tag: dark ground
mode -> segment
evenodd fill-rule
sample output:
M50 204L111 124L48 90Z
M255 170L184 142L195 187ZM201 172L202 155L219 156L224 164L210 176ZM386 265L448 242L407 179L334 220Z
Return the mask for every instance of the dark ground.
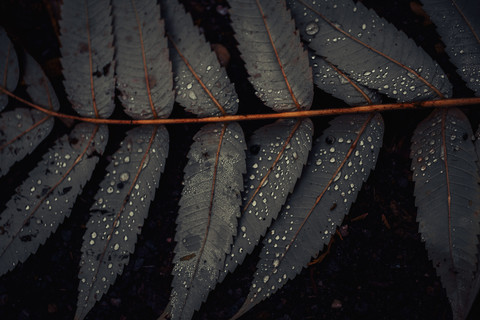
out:
M447 299L418 235L409 160L409 141L415 126L429 113L425 111L396 111L384 114L386 133L376 168L365 185L342 227L343 240L336 236L330 252L324 261L309 267L271 298L260 304L245 315L244 319L452 319ZM133 255L123 274L90 313L88 319L155 319L161 314L169 299L174 241L174 228L185 157L192 137L199 126L176 126L168 127L172 141L165 173ZM77 276L81 243L89 208L101 175L97 174L86 187L70 217L34 256L0 279L0 319L72 319L76 305ZM58 6L52 1L25 1L3 0L0 4L0 22L9 32L18 48L24 47L41 62L63 100L58 60L58 44L47 9L55 16ZM210 42L223 44L232 55L228 71L237 88L241 102L241 112L246 113L264 109L255 98L252 89L245 79L245 72L239 58L225 12L225 1L205 0L184 1ZM436 59L453 78L456 96L467 96L469 93L453 74L453 68L442 52L439 40L432 25L424 25L424 18L413 13L409 1L373 1L362 1L403 30ZM219 285L196 315L194 319L226 319L238 309L247 293L256 262L254 254L232 275ZM36 161L30 159L16 166L10 175L0 180L2 188L0 206L4 206L6 200ZM314 108L343 105L343 103L317 91ZM480 302L478 297L470 319L478 319L480 314ZM329 119L315 119L318 135ZM53 136L62 134L67 131L66 125L59 123ZM254 124L242 124L247 134L259 126L258 122ZM113 127L111 136L121 135L124 129ZM471 118L479 119L478 114L466 109ZM46 141L40 147L44 152L52 141ZM177 105L177 111L172 117L184 115ZM475 129L479 120L472 120Z

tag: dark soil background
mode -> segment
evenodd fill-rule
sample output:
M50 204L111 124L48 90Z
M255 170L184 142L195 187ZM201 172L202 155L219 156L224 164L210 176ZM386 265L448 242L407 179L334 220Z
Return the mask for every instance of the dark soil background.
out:
M451 319L452 315L446 295L437 277L418 234L410 168L409 149L412 131L430 111L395 111L384 114L386 133L376 168L363 188L339 231L343 237L336 236L330 251L323 262L312 265L283 287L279 292L250 311L243 319ZM191 139L200 126L173 125L168 127L171 139L170 154L160 186L129 264L113 286L89 314L88 319L156 319L162 312L169 299L177 206L181 191L182 173ZM104 157L92 179L78 199L70 217L35 255L0 279L0 319L73 319L76 304L78 267L81 243L91 204L108 159ZM40 62L53 82L64 107L68 106L61 82L61 70L59 62L59 46L55 30L60 4L53 0L0 0L0 25L4 26L18 49L24 48ZM246 76L229 23L226 0L191 0L183 2L210 42L222 45L231 54L228 72L237 89L241 103L241 114L267 111L256 98ZM472 96L459 79L444 53L442 45L433 25L418 11L418 3L406 0L391 1L365 0L363 3L404 31L440 63L455 85L455 96ZM255 267L257 250L251 257L210 294L208 300L196 314L194 319L226 319L234 314L246 297ZM54 132L32 157L16 165L10 174L0 180L1 190L0 205L2 209L12 193L56 137L68 132L70 124L58 121ZM340 107L343 103L317 90L313 108ZM112 153L126 128L111 127L112 143L107 153ZM247 136L264 122L242 123ZM326 126L328 118L317 118L315 122L317 136ZM478 298L469 319L480 319L480 302ZM478 126L478 112L467 109L474 128ZM172 117L187 116L179 105Z

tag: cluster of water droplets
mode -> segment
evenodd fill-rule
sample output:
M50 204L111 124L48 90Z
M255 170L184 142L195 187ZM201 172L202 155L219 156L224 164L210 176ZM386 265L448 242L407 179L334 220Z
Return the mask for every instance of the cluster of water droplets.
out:
M323 56L357 82L365 86L382 92L400 101L413 101L437 98L441 95L449 96L451 92L451 86L440 67L420 48L402 32L398 31L393 25L387 22L373 11L368 9L360 3L346 2L337 5L333 0L311 1L314 11L298 2L291 1L292 13L303 38L318 55Z
M445 150L442 142L443 138L442 133L442 117L436 117L431 123L431 125L427 127L418 134L422 136L419 141L415 140L412 145L412 169L414 172L414 180L420 177L425 178L424 182L428 184L430 172L428 169L433 165L437 168L444 167L434 174L445 174Z
M0 148L0 156L2 160L0 163L0 176L6 174L13 164L23 158L33 150L51 132L54 123L54 119L50 118L40 124L37 123L45 118L44 114L36 110L24 108L17 108L13 110L4 112L0 115L1 125L0 129L3 133L1 144L10 143L4 148Z
M350 105L363 105L371 102L374 103L381 101L380 96L375 92L360 84L356 83L356 81L348 75L339 70L326 61L323 57L318 56L311 50L309 51L310 59L310 63L312 67L314 83L321 89L333 95L333 96L343 100ZM367 95L370 101L367 100L364 95Z
M225 273L234 270L237 265L242 263L247 253L250 253L257 244L261 236L266 232L267 228L276 217L287 196L293 189L294 185L301 173L311 147L313 131L313 124L308 118L304 120L280 120L257 130L250 140L249 145L250 146L247 158L247 170L242 205L242 216L239 222L239 226L232 250L225 263ZM301 121L301 125L296 122Z
M173 308L172 314L192 314L194 309L198 309L208 293L218 280L218 273L223 267L226 254L230 252L237 225L237 218L240 214L240 193L243 188L243 175L245 171L245 153L246 145L242 128L238 123L217 123L203 126L195 136L188 155L189 160L184 170L184 186L179 204L180 208L178 214L175 238L176 242L173 275L172 292L170 302Z
M255 89L255 94L269 107L278 112L293 111L297 110L297 105L304 109L309 109L313 99L313 90L312 79L307 56L301 45L299 35L295 30L295 25L288 11L277 3L272 1L262 1L261 3L249 2L232 3L231 17L236 39L249 75L249 80Z
M452 305L459 304L468 297L458 294L459 288L468 288L472 282L472 276L477 269L478 259L477 253L478 237L480 230L479 219L477 213L480 207L478 196L480 192L477 157L478 153L472 140L473 134L468 118L458 109L437 109L428 117L420 123L413 134L411 152L413 179L415 183L415 203L417 207L417 218L419 229L430 259L435 267L438 275L441 279Z
M198 79L194 76L190 70L184 65L179 66L174 78L175 90L177 95L176 100L189 111L201 116L221 115L221 112L211 96L213 96L224 109L227 114L236 114L239 101L234 88L229 79L224 69L220 66L218 62L209 64L201 62L195 65L194 71ZM184 61L176 61L180 64Z
M4 268L10 269L19 261L24 261L29 255L35 251L70 213L77 196L93 171L98 160L98 156L93 155L94 151L101 154L106 144L107 127L100 127L93 140L90 141L95 130L93 125L82 123L75 127L69 137L64 136L57 140L55 144L44 156L38 165L30 172L28 177L17 190L17 192L7 204L7 208L0 217L0 224L5 232L1 234L0 248L3 253L0 265L0 270Z
M416 182L416 185L423 185L423 188L428 188L429 184L434 187L437 183L447 189L447 182L452 178L447 176L447 170L451 174L455 168L455 164L465 157L462 153L472 148L472 134L467 120L465 122L464 115L459 111L454 109L449 111L443 110L437 110L420 124L415 131L412 140L411 156L412 160L411 168L413 172L413 178Z
M478 61L480 60L480 45L478 42L478 23L475 27L476 17L480 11L480 6L478 2L472 1L465 1L454 6L447 2L438 3L430 0L426 0L422 2L425 11L436 26L438 32L446 46L445 51L449 56L452 63L457 66L458 72L468 87L478 93L480 89L480 65Z
M253 302L269 296L285 283L287 279L292 278L329 242L330 238L347 213L361 186L374 166L382 142L383 130L383 122L379 114L371 118L367 115L362 116L341 116L331 122L331 126L314 144L306 167L292 194L288 199L278 218L272 225L264 240L264 247L260 255L261 259L248 299Z
M84 301L86 306L103 295L129 260L129 255L134 249L137 235L140 231L146 217L163 169L168 150L168 134L165 127L142 126L129 131L126 137L121 143L120 147L113 155L105 176L96 195L96 201L91 210L91 217L88 223L82 248L79 295L79 301ZM94 294L96 298L92 299Z
M162 11L165 16L165 23L166 29L172 43L170 50L170 57L172 61L174 86L176 93L176 101L189 111L201 117L222 115L215 101L216 100L224 110L226 114L236 114L238 107L238 99L233 85L230 81L224 68L220 66L216 55L194 24L190 15L186 13L182 5L172 1L162 3Z
M119 97L126 113L135 119L144 119L153 118L152 103L158 118L165 118L169 116L173 107L174 97L172 73L168 50L167 39L164 34L164 27L160 17L159 5L153 0L148 0L135 7L131 2L116 1L112 3L113 15L114 15L113 24L115 35L115 66L116 86L120 93Z

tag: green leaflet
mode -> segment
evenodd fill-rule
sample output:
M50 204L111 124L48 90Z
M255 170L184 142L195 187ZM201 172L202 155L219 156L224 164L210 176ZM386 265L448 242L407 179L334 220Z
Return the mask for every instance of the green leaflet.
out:
M383 137L383 120L379 114L367 114L365 115L350 115L338 117L331 122L330 126L314 144L306 167L292 194L288 199L277 220L271 225L267 234L263 241L263 246L249 294L244 304L232 319L236 319L264 299L274 293L285 284L287 280L295 277L320 250L327 244L353 203L362 185L375 165Z
M287 0L302 38L315 53L325 58L359 83L372 89L376 90L400 101L415 101L447 97L451 95L451 85L436 62L430 57L402 32L397 30L394 26L377 15L373 10L369 10L360 2L355 3L351 0Z
M53 128L54 122L53 118L37 110L22 108L18 108L0 114L0 176L3 176L11 167L15 162L19 161L29 154L46 138ZM60 106L56 95L50 82L39 65L26 51L24 54L25 58L23 62L24 74L23 79L26 85L26 91L31 96L32 101L48 109L57 111Z
M137 237L140 232L147 214L161 176L168 153L169 137L165 127L143 126L130 130L119 148L113 155L104 180L100 184L100 188L95 197L96 201L90 210L91 214L84 236L79 276L80 280L78 301L75 319L83 319L90 310L114 282L117 276L122 273L124 266L129 262L129 255L133 253Z
M106 0L64 0L61 9L62 18L60 22L61 34L60 40L61 44L61 60L63 71L65 89L73 108L81 115L87 117L96 117L105 118L111 115L114 109L114 91L115 85L114 74L112 20L110 1Z
M58 111L60 106L57 96L49 80L41 68L41 67L29 54L25 52L25 57L23 65L24 70L23 79L27 87L26 89L28 94L33 102L49 110Z
M286 8L285 1L238 0L230 1L232 25L235 31L235 36L239 44L239 49L246 64L247 71L250 75L249 79L256 91L257 96L269 107L278 112L291 111L310 108L313 98L312 74L308 61L308 55L301 45L299 36L295 29L295 24Z
M217 116L236 113L238 108L238 98L233 85L230 81L224 68L220 66L215 54L194 25L190 15L186 13L182 5L175 1L162 1L161 5L165 20L166 31L169 38L170 54L174 76L174 83L176 94L176 101L188 111L193 113L200 117Z
M167 118L172 111L174 99L173 84L171 65L168 56L167 40L164 33L164 24L160 17L160 9L156 1L114 0L112 3L113 7L115 40L115 50L117 88L120 92L119 97L127 114L136 119L157 118Z
M76 126L69 136L61 137L40 162L29 174L29 176L18 189L16 193L7 204L7 208L0 216L0 225L4 231L0 235L0 274L3 274L25 260L38 249L63 221L67 217L68 217L78 195L94 170L95 166L105 147L108 135L107 127L103 126L99 127L89 124L83 123Z
M477 158L471 138L473 134L468 120L460 110L456 109L436 110L417 127L412 138L412 147L411 151L413 178L415 182L415 192L419 229L429 255L447 293L455 319L465 319L476 294L471 288L478 265L478 234L480 234L480 203L478 197L480 193Z
M19 71L18 60L17 55L14 49L13 45L9 39L5 30L0 26L0 86L1 86L10 91L12 91L16 88L19 78ZM0 92L0 111L2 111L8 103L8 96L2 92Z
M255 131L249 142L249 148L247 154L247 170L244 186L241 217L231 252L226 258L223 272L220 276L221 282L228 272L233 272L236 267L243 262L247 254L251 253L272 222L277 216L288 195L292 192L306 162L311 148L313 132L313 124L309 118L303 119L279 120L272 124L267 125Z
M190 319L206 298L209 292L216 284L226 256L230 251L237 225L237 218L240 214L241 192L243 186L242 175L245 171L245 156L244 151L246 147L242 129L237 123L224 124L220 123L203 126L195 136L188 155L189 162L185 168L184 184L177 221L175 240L177 244L175 248L172 289L170 300L172 319Z
M52 129L54 124L54 119L37 110L22 108L17 108L13 110L4 112L0 116L0 176L5 175L15 162L19 161L35 150L35 149L44 139L48 135Z
M446 46L446 51L449 56L451 61L457 66L459 74L466 83L468 87L476 92L478 97L480 89L480 25L478 17L480 13L480 2L468 0L422 0L424 10L427 12L434 23Z
M380 95L376 92L358 83L325 59L315 54L313 50L309 50L310 62L312 67L314 84L319 88L346 102L348 104L353 106L358 105L363 105L375 103L379 103L381 99Z

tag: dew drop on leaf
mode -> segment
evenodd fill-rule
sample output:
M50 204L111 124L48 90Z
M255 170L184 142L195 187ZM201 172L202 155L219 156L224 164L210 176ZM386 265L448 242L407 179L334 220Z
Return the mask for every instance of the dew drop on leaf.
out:
M127 172L125 172L121 174L120 177L120 181L124 182L128 180L129 178L129 173Z
M305 28L305 32L309 35L314 35L318 33L319 31L319 26L315 22L311 22L307 24Z
M196 94L192 91L191 90L188 94L189 98L193 100L196 100L197 98Z

